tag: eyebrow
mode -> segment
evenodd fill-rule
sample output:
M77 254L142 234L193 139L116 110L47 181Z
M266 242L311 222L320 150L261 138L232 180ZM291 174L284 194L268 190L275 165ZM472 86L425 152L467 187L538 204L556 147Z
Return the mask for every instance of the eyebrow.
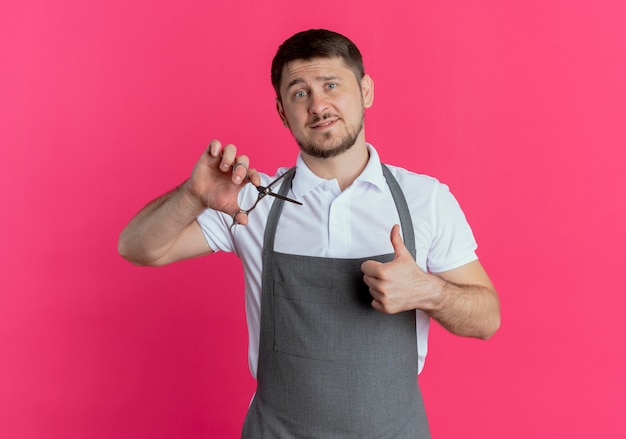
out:
M336 80L340 79L336 76L318 76L313 79L317 82L324 82L329 81ZM295 85L300 84L306 84L306 80L305 82L304 79L300 78L294 78L294 79L290 81L287 85L288 90Z

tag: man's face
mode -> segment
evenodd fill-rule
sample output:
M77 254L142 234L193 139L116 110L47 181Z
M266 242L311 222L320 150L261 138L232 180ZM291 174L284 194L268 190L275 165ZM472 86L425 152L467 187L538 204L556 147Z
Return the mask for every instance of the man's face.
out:
M303 152L314 157L324 158L336 156L351 148L357 141L364 141L363 129L364 109L372 105L373 97L373 83L367 74L359 81L351 69L345 66L341 58L317 58L310 60L294 60L284 66L280 89L281 99L277 101L277 109L284 124L289 128Z

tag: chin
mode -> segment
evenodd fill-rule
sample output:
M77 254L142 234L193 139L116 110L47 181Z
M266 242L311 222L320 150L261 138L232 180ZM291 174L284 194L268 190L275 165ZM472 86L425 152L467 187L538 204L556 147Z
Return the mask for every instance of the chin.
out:
M338 156L344 153L350 149L354 146L354 142L350 143L342 143L337 145L325 146L321 146L310 144L299 144L302 151L308 155L318 158L330 158Z

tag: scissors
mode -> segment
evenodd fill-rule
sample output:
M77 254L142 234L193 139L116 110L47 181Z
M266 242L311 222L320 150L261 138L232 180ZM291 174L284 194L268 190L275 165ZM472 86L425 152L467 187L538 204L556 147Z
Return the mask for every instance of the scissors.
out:
M237 214L245 214L247 217L251 211L255 209L260 200L269 195L282 200L291 202L302 206L302 203L293 199L287 197L272 191L272 187L283 178L295 172L296 168L293 167L266 186L261 186L263 185L256 186L258 193L257 199L253 205L249 209L245 210L241 209L236 212L233 216L233 222L230 227L232 231L232 227L240 223L236 219Z

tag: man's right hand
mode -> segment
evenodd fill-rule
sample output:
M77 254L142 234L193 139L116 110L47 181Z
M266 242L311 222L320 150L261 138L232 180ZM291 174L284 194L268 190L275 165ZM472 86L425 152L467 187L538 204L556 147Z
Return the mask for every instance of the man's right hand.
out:
M212 140L194 167L191 177L184 185L187 194L204 208L209 208L226 213L234 217L240 209L237 199L239 193L248 180L256 186L260 185L260 178L256 170L249 167L249 158L245 155L237 155L237 149L232 143L222 147L220 140ZM241 214L236 218L239 224L247 224L247 215Z
M176 189L160 197L149 204L136 215L124 229L120 235L118 247L120 254L125 258L138 265L161 265L180 260L212 253L212 249L208 246L196 219L207 207L234 216L239 224L247 224L247 215L239 213L238 194L248 181L260 186L260 177L256 170L249 168L249 158L244 155L237 156L237 148L231 144L222 147L221 141L213 140L197 162L189 179Z

